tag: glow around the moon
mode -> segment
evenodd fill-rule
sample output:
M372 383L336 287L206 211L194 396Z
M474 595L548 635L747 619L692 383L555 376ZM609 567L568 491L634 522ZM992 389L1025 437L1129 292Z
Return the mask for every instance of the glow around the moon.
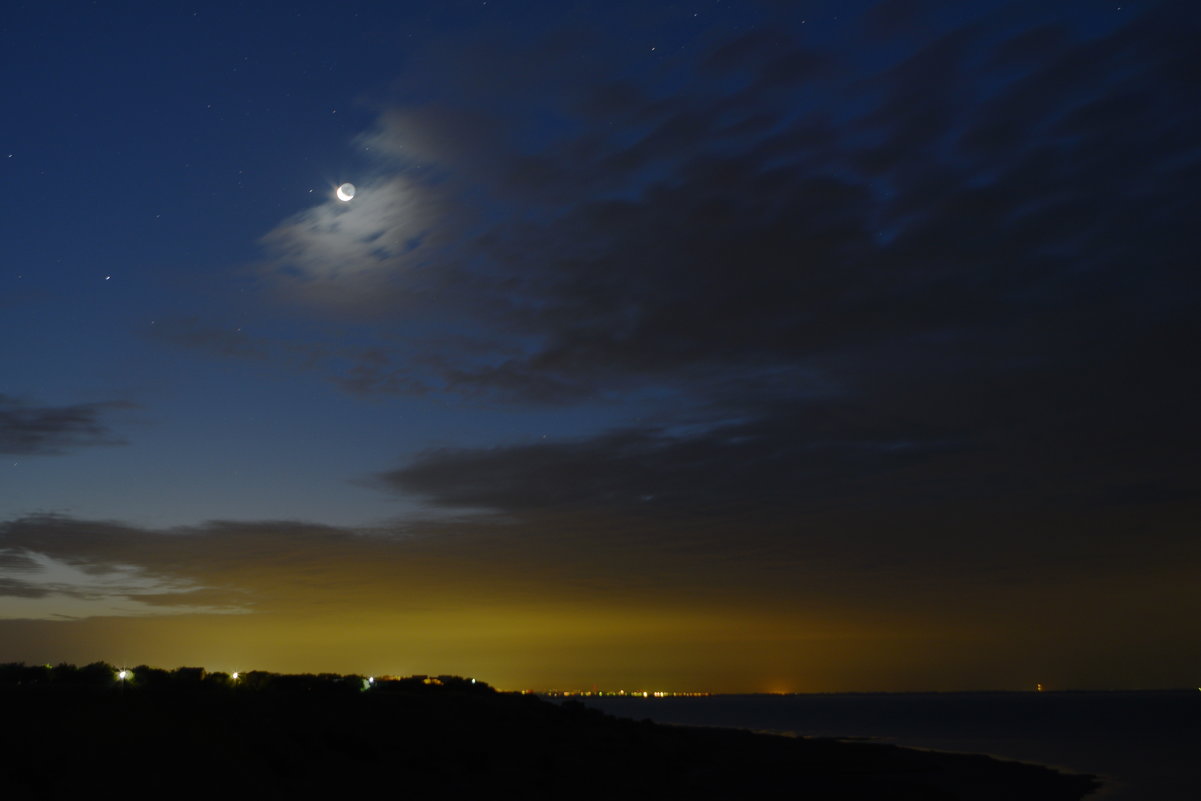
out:
M337 187L336 194L339 200L346 202L350 201L355 196L356 190L355 186L350 183L344 183Z

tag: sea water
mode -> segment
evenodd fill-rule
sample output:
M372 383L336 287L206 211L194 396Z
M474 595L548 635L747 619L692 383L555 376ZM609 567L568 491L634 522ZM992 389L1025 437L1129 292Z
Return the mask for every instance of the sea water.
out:
M1201 797L1201 691L1187 691L749 695L650 698L618 697L576 697L583 702L614 715L673 724L732 727L802 736L870 738L903 746L988 754L1001 758L1048 765L1064 771L1097 775L1105 783L1088 801L1198 801Z

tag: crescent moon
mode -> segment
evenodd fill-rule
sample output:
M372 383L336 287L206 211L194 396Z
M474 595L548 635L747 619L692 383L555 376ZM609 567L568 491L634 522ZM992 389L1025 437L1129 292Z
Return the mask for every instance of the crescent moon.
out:
M354 185L350 183L344 183L336 188L336 195L338 199L344 202L350 201L354 196L356 192L356 189Z

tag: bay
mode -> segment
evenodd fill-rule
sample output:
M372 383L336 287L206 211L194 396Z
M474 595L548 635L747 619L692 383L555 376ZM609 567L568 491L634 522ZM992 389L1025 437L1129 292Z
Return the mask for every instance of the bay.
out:
M903 746L979 754L1052 766L1064 771L1099 775L1105 786L1089 796L1089 801L1196 801L1201 798L1201 772L1197 765L1201 749L1201 691L1170 691L1005 693L899 693L764 695L719 695L692 697L573 696L580 701L614 715L671 724L739 728L799 736L876 739Z

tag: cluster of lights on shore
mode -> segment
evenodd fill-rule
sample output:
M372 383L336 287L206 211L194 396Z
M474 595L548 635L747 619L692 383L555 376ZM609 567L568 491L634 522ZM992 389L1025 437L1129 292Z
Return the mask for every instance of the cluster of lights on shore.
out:
M695 697L705 697L712 694L708 692L669 691L651 691L647 690L629 691L624 690L610 691L591 690L587 691L569 691L554 690L542 691L520 690L521 694L536 694L551 697L621 697L644 698ZM122 683L133 678L133 671L123 668L117 672L116 677ZM369 676L363 680L363 688L365 691L376 684L375 676ZM228 675L231 681L236 682L241 678L241 672L235 671ZM441 683L441 679L422 678L428 683ZM477 680L471 677L470 684L476 684Z
M116 678L123 683L133 678L133 671L131 670L122 668L116 672ZM375 684L376 680L374 676L369 676L363 680L363 688L367 689ZM234 671L228 676L232 681L236 682L241 678L241 671ZM441 683L440 679L431 679L425 677L425 683ZM476 684L477 680L474 678L469 679L471 684Z

